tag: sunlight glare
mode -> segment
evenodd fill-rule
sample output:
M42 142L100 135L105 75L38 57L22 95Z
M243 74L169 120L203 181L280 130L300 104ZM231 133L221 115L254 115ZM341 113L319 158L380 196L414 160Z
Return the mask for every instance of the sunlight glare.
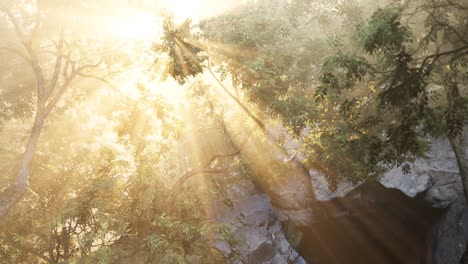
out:
M206 18L218 15L236 6L250 0L225 0L221 1L217 0L162 0L163 6L168 9L168 11L174 15L176 22L181 22L188 18L197 21Z
M155 38L158 33L158 26L155 21L153 17L149 15L142 15L136 16L129 17L122 20L114 27L115 34L121 37L125 38L138 39L142 39Z
M168 9L170 12L174 14L175 18L176 21L180 21L185 19L188 18L195 20L197 20L200 16L204 7L204 5L200 2L202 1L184 0L164 0L163 3Z

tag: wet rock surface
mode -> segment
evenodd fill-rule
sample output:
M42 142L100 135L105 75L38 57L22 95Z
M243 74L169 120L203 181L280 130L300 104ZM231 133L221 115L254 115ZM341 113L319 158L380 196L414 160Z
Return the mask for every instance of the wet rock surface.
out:
M395 189L389 189L377 183L365 183L350 192L342 198L335 198L322 204L323 209L330 214L320 222L302 230L304 236L298 252L305 258L308 263L367 263L422 263L426 253L426 241L432 227L442 213L442 209L433 208L424 200L422 195L415 198L410 198L400 191Z

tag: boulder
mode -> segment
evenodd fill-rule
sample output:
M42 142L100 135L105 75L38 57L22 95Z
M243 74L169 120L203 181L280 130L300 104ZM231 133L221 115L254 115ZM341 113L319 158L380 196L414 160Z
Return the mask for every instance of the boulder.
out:
M466 204L464 199L459 199L447 208L448 209L438 222L433 231L432 236L428 243L428 251L429 253L427 257L426 263L431 264L457 264L462 263L461 260L466 252L468 241L468 205Z

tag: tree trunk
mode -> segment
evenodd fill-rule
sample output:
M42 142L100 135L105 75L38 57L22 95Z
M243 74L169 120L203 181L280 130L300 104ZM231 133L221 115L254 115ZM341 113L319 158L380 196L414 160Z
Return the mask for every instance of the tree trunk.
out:
M18 203L27 190L28 186L28 178L30 173L31 167L35 153L37 144L42 130L45 118L40 110L36 115L35 121L29 138L26 147L16 180L15 182L0 192L0 219L4 218L8 213L11 208L17 203Z
M455 154L463 187L465 198L466 203L468 203L468 162L465 151L465 137L467 133L466 128L462 124L462 130L458 133L451 133L448 130L448 135L449 141L453 150ZM454 112L457 114L463 113L464 108L460 109L460 101L463 99L459 90L459 86L456 77L455 73L451 72L451 74L447 74L446 78L447 86L447 96L449 107L449 111ZM465 119L463 118L462 122L464 123Z
M465 202L466 200L468 204L468 162L467 158L465 154L465 135L463 132L461 133L455 137L449 137L449 140L452 148L455 154L463 186L464 193L465 197Z

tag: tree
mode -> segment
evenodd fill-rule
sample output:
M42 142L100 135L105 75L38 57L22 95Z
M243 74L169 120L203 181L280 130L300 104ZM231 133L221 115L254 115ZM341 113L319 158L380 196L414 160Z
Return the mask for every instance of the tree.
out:
M200 198L191 186L185 186L177 198L168 207L166 200L170 195L169 180L177 175L177 163L173 151L177 144L176 133L179 122L167 102L156 96L134 100L116 96L98 97L98 103L90 105L88 101L71 104L70 110L54 116L44 134L41 147L42 151L36 155L36 161L33 165L34 177L30 178L32 191L24 194L24 202L17 204L0 224L0 255L5 263L44 262L51 263L76 262L80 263L143 262L173 263L191 256L201 257L203 263L219 263L219 253L212 249L214 234L223 229L227 236L229 231L223 226L206 223ZM111 109L102 108L101 105L112 105ZM77 111L86 107L91 111ZM141 127L137 123L146 124Z
M249 103L257 107L265 118L279 119L298 138L306 127L309 135L304 137L305 144L302 150L311 168L324 173L332 190L342 181L356 183L369 179L376 179L391 167L402 166L404 172L408 172L412 161L425 155L429 148L428 137L438 137L445 130L457 154L461 175L465 170L461 133L466 114L466 102L460 89L464 89L466 46L464 18L466 9L463 3L455 1L409 1L403 5L384 3L385 7L373 12L374 8L364 8L365 3L356 1L345 2L335 1L295 1L288 3L281 1L259 1L233 15L227 15L203 21L198 25L201 32L195 37L185 37L185 41L200 48L208 55L222 77L229 77L234 88L242 91ZM442 97L438 96L437 87L453 87ZM324 27L328 30L317 32L316 28ZM448 82L453 84L456 78L457 85L444 85ZM366 16L371 17L368 22L363 21ZM380 4L374 3L375 9Z
M19 154L23 170L14 177L19 183L10 185L2 194L4 214L0 222L0 258L7 263L65 263L153 262L164 263L184 262L195 259L202 263L219 263L223 257L212 246L218 234L227 239L231 233L225 226L205 223L205 215L199 197L191 186L184 186L182 194L168 206L167 199L170 195L170 179L178 175L177 162L173 155L177 144L180 121L174 116L175 110L160 96L152 94L149 88L135 81L134 91L138 91L138 98L131 98L112 84L121 80L119 73L128 69L128 54L135 55L133 50L129 51L114 40L88 35L82 37L83 28L70 22L80 17L79 7L88 11L88 4L81 1L39 1L38 11L27 3L12 1L1 8L6 27L1 29L11 36L1 43L2 73L1 99L0 130L2 174ZM34 130L25 134L29 141L24 156L18 153L23 135L22 122L29 122L32 117L36 120ZM9 180L7 171L0 179L3 186ZM18 30L25 38L17 42ZM32 30L34 25L39 25L35 35ZM63 30L56 27L63 24ZM4 151L8 147L12 152Z
M320 74L320 67L327 55L333 53L333 48L329 44L329 30L318 30L325 26L339 33L348 34L349 26L362 21L362 7L357 3L345 4L339 1L331 3L320 1L294 1L290 3L283 1L258 1L250 6L246 6L234 15L227 15L206 20L197 25L199 33L195 35L186 34L181 37L186 42L201 48L204 56L209 58L206 67L210 72L214 69L222 78L216 81L223 87L222 81L231 80L231 86L235 89L227 94L242 94L244 101L236 103L244 109L248 107L257 111L264 120L280 120L294 137L299 138L306 128L311 130L310 135L320 133L321 123L327 123L331 128L336 116L330 110L325 114L327 109L332 110L333 106L327 102L316 102L315 92ZM309 167L319 170L329 167L320 162L310 162ZM339 179L332 177L329 169L325 175L330 175L330 182L333 187ZM339 145L328 142L326 146L335 149ZM172 60L178 60L181 56L173 56ZM254 116L249 114L250 119L259 120ZM359 170L352 175L362 175ZM313 157L313 153L306 153L308 157ZM265 127L261 120L259 127ZM353 155L346 158L352 160ZM249 113L253 110L243 110ZM343 24L349 25L343 28ZM202 63L201 59L196 63Z
M389 5L376 11L369 21L361 24L355 34L356 43L360 50L347 50L341 45L336 45L336 53L327 59L322 68L321 85L316 93L319 98L326 98L332 101L342 114L342 123L327 135L329 140L340 140L344 137L342 144L344 150L337 151L341 155L352 155L359 158L355 161L349 162L353 168L363 168L362 174L379 176L390 167L403 165L403 169L406 173L410 168L408 163L419 157L424 157L430 144L427 139L447 134L458 163L466 198L468 198L466 163L463 128L467 123L466 70L468 43L465 33L468 29L462 18L466 16L467 8L461 1L445 1L410 1L405 5ZM364 87L368 87L368 93L358 97L349 95L355 94ZM345 173L338 170L339 174Z
M73 38L74 31L68 27L72 22L74 17L72 12L74 3L68 3L62 2L57 5L37 0L37 7L32 13L24 12L33 3L18 3L8 2L1 5L0 10L4 16L5 24L10 26L6 29L11 36L12 41L3 41L0 51L7 54L5 56L15 55L24 60L19 66L20 79L24 78L24 69L30 68L34 74L34 82L28 82L27 86L35 86L36 90L23 88L35 97L30 97L22 105L27 108L23 112L23 119L34 114L34 121L14 183L3 189L0 196L0 218L5 217L12 206L16 205L28 188L28 181L38 142L46 119L59 103L64 95L78 78L97 78L106 83L105 77L111 73L103 71L103 66L109 66L109 61L103 54L102 50L95 49L96 53L85 51L88 45L98 46L103 44L98 41L78 41ZM52 24L61 21L62 25L59 29ZM14 115L20 109L11 109ZM15 95L14 89L10 94ZM11 118L5 115L6 120Z
M174 25L171 21L164 24L172 27L165 27L163 40L161 45L156 45L155 50L161 57L161 52L166 55L166 73L171 76L182 84L188 81L190 77L196 76L206 69L215 81L218 89L222 89L229 101L233 102L243 116L247 118L242 121L254 125L252 133L258 128L263 139L252 143L255 137L251 137L243 131L235 131L240 127L246 125L229 119L223 120L230 134L238 133L243 139L237 137L234 141L240 150L242 145L249 145L238 152L243 156L257 176L257 180L264 189L272 198L273 202L280 210L284 210L292 222L302 226L316 220L308 204L315 201L315 197L307 170L300 161L294 160L295 156L285 164L284 160L288 160L287 153L278 145L276 141L267 130L264 122L254 114L253 107L246 102L242 102L238 92L238 83L234 85L232 89L223 84L223 78L218 78L214 72L215 67L223 62L213 63L220 52L212 52L214 47L205 44L208 37L191 33L188 21L179 26ZM264 80L258 75L256 81L271 84L272 80ZM202 173L187 173L188 178ZM285 190L284 184L297 187ZM214 101L218 101L216 105L220 104L220 98L225 98L219 95ZM261 159L258 155L259 151L264 154ZM249 144L244 143L245 138L249 139ZM268 76L273 77L273 73L267 72ZM196 71L191 71L187 69L199 69ZM237 66L236 70L244 70ZM282 81L275 77L276 81ZM202 170L203 173L210 170ZM178 70L174 71L176 65ZM276 154L268 154L270 152Z

